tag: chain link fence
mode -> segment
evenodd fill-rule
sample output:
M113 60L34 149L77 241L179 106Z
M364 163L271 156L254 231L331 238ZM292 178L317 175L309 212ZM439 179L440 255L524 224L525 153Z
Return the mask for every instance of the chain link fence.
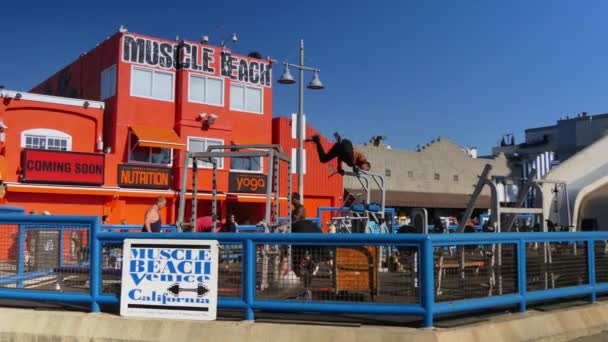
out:
M584 242L548 242L544 243L530 243L526 244L526 254L527 290L532 291L583 285L589 283L588 274L588 261L587 244Z
M603 283L608 282L608 241L594 241L594 248L595 264L596 282L598 283Z
M0 287L5 287L14 288L17 284L15 281L18 274L19 246L19 225L3 224L0 227L3 233L0 242ZM20 272L23 273L23 268Z
M415 234L407 238L401 235L368 235L364 234L326 235L240 234L200 236L219 240L218 289L221 304L258 310L303 312L311 308L325 312L350 312L372 314L411 314L425 317L424 325L432 323L426 313L442 314L469 311L478 308L516 304L525 309L526 301L553 300L568 296L596 294L605 290L608 282L608 244L606 235L578 233L526 233L522 234L477 234L426 236ZM102 234L92 238L91 224L62 223L56 218L50 223L23 220L28 224L7 224L0 226L5 231L0 241L0 292L24 299L60 301L67 296L70 301L91 302L94 311L102 296L104 303L119 304L123 259L122 240L134 236L123 234ZM195 239L192 235L166 233L167 239ZM91 259L99 261L100 273L90 273L99 265L91 265ZM589 265L595 265L595 282L590 276ZM6 293L12 288L37 291L25 291ZM589 251L588 241L593 241L594 251ZM497 297L520 292L522 297L510 296ZM518 285L525 286L528 297ZM252 250L244 250L244 246L254 246ZM89 246L91 240L100 243ZM421 255L431 256L422 261Z
M445 246L434 248L434 258L435 302L442 302L494 296L506 294L516 293L518 289L517 284L517 270L516 245L512 244L481 244L483 245Z
M20 225L3 225L0 229L3 229L4 236L0 241L0 287L17 288L27 290L43 290L67 292L84 292L88 291L88 265L90 261L88 250L89 238L89 228L77 225L63 224L24 224ZM85 280L81 279L82 267L87 268L85 272Z
M419 303L417 271L417 248L391 248L379 246L342 246L284 245L259 245L257 249L256 278L257 298L262 299L287 300L299 300L321 302L365 302L388 303ZM391 257L384 257L381 251L393 250ZM386 263L392 263L390 267Z

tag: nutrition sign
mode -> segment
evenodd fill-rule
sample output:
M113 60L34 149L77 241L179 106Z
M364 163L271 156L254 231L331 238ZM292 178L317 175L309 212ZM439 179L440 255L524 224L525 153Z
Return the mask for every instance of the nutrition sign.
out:
M93 185L102 185L104 182L104 164L105 160L103 154L69 152L42 150L25 150L22 155L22 182L39 183L70 184Z
M218 250L217 241L211 240L170 240L126 239L123 247L125 257L123 261L120 315L125 316L179 319L212 320L216 319L218 271Z
M118 165L118 185L121 187L142 188L155 189L169 189L171 184L171 170L167 168L160 168L129 165Z

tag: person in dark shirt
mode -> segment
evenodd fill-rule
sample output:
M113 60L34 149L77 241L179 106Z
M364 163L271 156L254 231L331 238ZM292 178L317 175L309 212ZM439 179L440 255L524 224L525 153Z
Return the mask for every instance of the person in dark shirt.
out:
M228 216L228 219L225 224L222 225L221 232L226 233L235 233L237 224L236 223L234 214L232 214Z
M322 233L321 229L319 228L315 222L308 220L299 220L301 221L297 221L292 224L292 233Z
M308 300L312 299L311 283L313 274L315 270L315 252L318 259L322 248L315 246L311 246L301 245L292 247L293 256L292 257L293 268L298 270L299 276L303 279L304 283L305 292L303 295L303 299ZM300 205L297 209L295 217L295 221L292 225L292 233L322 233L321 229L312 221L304 219L306 216L306 212L304 207Z
M441 234L446 232L446 228L443 221L440 217L436 216L435 216L433 220L434 230L435 233L437 233Z
M308 142L314 142L316 146L319 159L321 163L327 163L336 158L338 162L337 169L338 167L338 173L342 175L344 174L342 163L343 162L352 168L353 172L357 173L361 170L365 171L369 171L371 167L370 163L363 153L357 149L354 148L352 143L350 140L343 138L336 132L334 135L336 142L330 149L329 151L325 152L321 143L319 135L314 135L310 138L305 140Z
M306 219L306 211L303 205L299 205L294 212L293 219L292 228L291 233L322 233L322 231L315 222Z
M491 225L490 219L486 219L488 220L485 220L482 226L482 231L485 232L494 232L495 230Z
M292 212L291 215L292 223L297 221L296 216L298 212L300 207L303 207L300 196L297 192L293 192L291 195Z

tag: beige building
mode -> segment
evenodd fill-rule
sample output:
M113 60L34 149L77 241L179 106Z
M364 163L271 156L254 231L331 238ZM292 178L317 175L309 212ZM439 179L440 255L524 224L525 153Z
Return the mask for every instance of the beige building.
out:
M589 115L585 111L573 117L560 118L554 125L525 129L525 141L519 144L515 143L513 135L509 134L504 135L498 145L493 148L493 153L504 153L510 161L520 169L519 173L524 177L528 176L532 169L536 169L538 177L541 178L556 165L566 160L591 144L608 135L608 114Z
M505 176L512 176L510 167L504 153L491 158L478 158L468 149L463 148L446 139L438 139L416 151L392 149L388 146L381 143L357 146L368 158L372 165L372 171L384 175L387 189L386 203L388 207L403 208L414 208L421 207L429 209L439 208L442 214L459 213L465 208L480 174L487 163L492 165L492 175ZM349 191L355 193L361 192L362 187L355 177L344 177L344 188ZM485 189L477 204L477 208L486 209L490 207L489 189ZM373 194L372 199L377 201L379 197L377 192Z

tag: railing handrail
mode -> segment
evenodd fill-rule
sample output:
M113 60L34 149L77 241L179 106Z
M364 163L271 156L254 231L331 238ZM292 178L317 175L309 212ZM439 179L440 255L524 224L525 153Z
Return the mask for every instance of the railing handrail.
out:
M103 241L115 241L130 238L169 239L202 239L217 240L221 242L239 242L252 241L258 243L322 243L333 244L346 243L374 244L381 243L385 244L416 243L429 239L429 235L419 234L341 234L307 233L288 234L280 233L188 233L137 233L101 232L97 234L97 238Z
M231 242L243 242L249 240L256 242L283 243L297 242L310 243L326 242L335 244L342 242L353 242L374 244L379 243L417 243L428 239L434 242L447 242L451 243L464 242L472 244L511 243L519 241L532 242L574 241L595 240L608 240L608 232L548 232L510 233L471 233L449 234L345 234L309 233L286 234L282 233L248 233L244 234L234 233L167 233L117 232L101 232L96 235L100 240L110 240L115 241L119 239L130 238L173 239L207 239Z

